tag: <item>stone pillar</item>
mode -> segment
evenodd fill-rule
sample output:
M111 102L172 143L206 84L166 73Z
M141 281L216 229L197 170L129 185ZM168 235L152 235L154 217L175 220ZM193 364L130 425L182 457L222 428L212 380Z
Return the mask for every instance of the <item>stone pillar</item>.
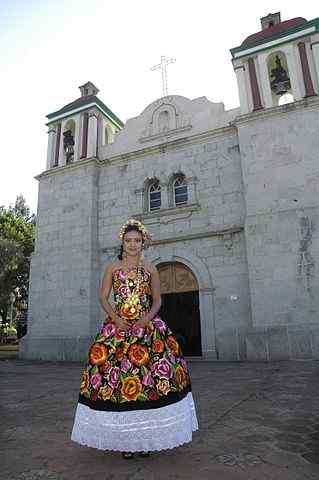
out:
M250 81L252 97L253 101L253 111L259 110L263 108L258 84L256 71L254 57L253 59L252 57L248 59L248 64Z
M305 44L304 42L299 42L298 45L299 52L302 70L305 89L305 97L315 96L315 93L311 77L308 61Z
M317 78L317 82L319 86L319 41L313 44L312 45L312 49L314 61L316 72Z
M82 118L82 143L81 154L81 158L86 158L87 156L88 133L88 112L84 112Z
M57 127L56 137L55 150L55 155L54 166L58 166L59 164L60 147L61 133L61 123L59 123Z
M246 78L245 67L243 64L242 66L234 67L237 79L238 89L240 104L241 114L245 114L249 112L248 95L248 94L246 86Z
M267 61L268 53L264 54L262 54L258 56L258 62L261 80L261 90L263 95L264 105L265 108L270 108L277 105L274 105L271 88L270 85L268 69Z
M50 126L48 130L48 138L47 157L47 161L46 168L47 170L53 167L54 159L55 142L56 138L56 131L54 126Z
M282 49L286 56L287 63L291 85L292 93L295 101L302 100L303 96L302 92L303 88L301 76L298 67L299 65L298 54L296 46L293 44L288 44L282 48Z
M88 158L93 158L97 157L97 139L98 131L97 127L98 123L97 114L95 111L91 111L90 113L89 111L88 122L88 141L87 154Z

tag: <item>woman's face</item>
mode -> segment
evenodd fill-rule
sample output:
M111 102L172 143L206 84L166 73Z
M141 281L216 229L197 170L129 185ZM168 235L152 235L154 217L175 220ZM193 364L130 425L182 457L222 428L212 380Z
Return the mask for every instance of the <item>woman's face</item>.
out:
M129 231L124 235L123 246L124 251L129 255L133 256L137 255L141 252L142 248L142 235L140 232L134 231Z

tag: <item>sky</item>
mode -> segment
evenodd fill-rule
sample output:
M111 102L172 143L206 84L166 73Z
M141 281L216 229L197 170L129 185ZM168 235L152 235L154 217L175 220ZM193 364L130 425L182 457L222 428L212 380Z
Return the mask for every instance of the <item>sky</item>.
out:
M37 213L38 181L33 177L44 171L46 166L47 136L46 115L57 110L80 96L79 86L90 80L100 89L99 97L123 122L140 114L148 104L162 96L160 71L151 71L151 67L159 63L161 54L177 60L168 67L168 94L184 96L191 99L204 96L214 102L224 102L226 109L239 107L236 77L232 67L230 49L240 45L246 37L260 30L260 18L270 13L280 11L282 21L300 16L310 20L319 16L318 0L309 0L302 4L288 0L231 1L193 0L59 0L0 0L0 99L1 103L0 126L1 149L0 166L0 206L14 204L17 195L23 194L32 213Z

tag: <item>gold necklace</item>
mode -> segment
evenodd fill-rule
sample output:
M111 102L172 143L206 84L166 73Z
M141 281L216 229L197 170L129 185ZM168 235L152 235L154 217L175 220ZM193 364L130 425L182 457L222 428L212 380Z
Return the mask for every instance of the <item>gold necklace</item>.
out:
M135 319L140 313L142 307L140 302L140 298L138 294L142 275L141 274L141 270L140 259L138 263L135 267L137 267L136 284L132 292L131 287L133 284L132 280L130 283L127 274L125 277L127 292L129 292L128 296L125 301L122 311L123 316L130 319ZM126 262L122 262L126 265Z

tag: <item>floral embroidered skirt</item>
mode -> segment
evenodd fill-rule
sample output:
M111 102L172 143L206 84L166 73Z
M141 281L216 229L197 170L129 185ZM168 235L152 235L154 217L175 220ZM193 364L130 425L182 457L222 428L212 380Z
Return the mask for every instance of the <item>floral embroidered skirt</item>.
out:
M191 383L187 365L178 344L168 325L157 315L145 329L134 326L125 333L116 329L113 323L105 322L90 347L87 361L83 373L71 437L71 440L84 445L104 450L131 451L150 451L174 448L192 440L192 432L198 429L196 411L191 390Z

